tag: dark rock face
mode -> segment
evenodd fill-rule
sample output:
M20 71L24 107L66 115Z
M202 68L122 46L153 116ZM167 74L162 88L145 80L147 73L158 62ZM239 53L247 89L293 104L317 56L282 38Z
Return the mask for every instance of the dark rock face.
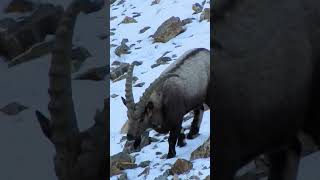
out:
M40 4L34 12L29 16L24 18L21 22L15 23L12 20L10 23L7 19L7 29L3 31L0 31L0 54L10 59L14 58L28 49L33 45L42 41L43 41L47 34L54 34L56 30L57 24L63 12L63 8L59 6L55 6L50 4Z
M12 0L8 6L5 10L6 13L22 13L32 11L34 7L34 3L30 1L24 0Z
M156 42L160 42L164 43L168 42L168 41L184 31L183 27L183 23L181 21L179 17L171 17L159 26L157 30L152 37L153 37L155 43Z

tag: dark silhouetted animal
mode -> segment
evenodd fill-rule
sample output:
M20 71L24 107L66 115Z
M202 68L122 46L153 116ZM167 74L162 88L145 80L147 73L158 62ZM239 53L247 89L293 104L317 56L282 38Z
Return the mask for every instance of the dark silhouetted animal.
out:
M269 180L292 180L296 179L301 146L297 138L299 131L311 136L316 144L320 145L320 112L317 108L320 102L319 49L318 43L320 39L320 2L315 0L304 1L300 0L263 0L259 1L251 0L236 1L232 0L215 0L217 7L213 6L213 18L214 33L212 37L212 43L214 50L212 64L212 79L210 86L211 92L209 105L214 107L213 136L213 142L214 163L212 176L214 180L233 180L238 169L259 155L264 153L269 157L271 164Z

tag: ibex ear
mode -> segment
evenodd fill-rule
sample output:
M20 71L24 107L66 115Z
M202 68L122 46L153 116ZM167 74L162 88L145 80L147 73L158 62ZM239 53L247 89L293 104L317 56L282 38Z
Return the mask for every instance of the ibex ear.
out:
M146 107L147 112L149 112L153 110L154 106L153 102L151 101L149 101Z
M121 97L123 103L126 107L126 102L125 98Z

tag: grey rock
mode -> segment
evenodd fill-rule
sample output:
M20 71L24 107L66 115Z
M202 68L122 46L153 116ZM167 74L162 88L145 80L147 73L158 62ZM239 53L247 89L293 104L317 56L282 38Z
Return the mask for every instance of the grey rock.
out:
M25 106L20 104L21 103L15 102L14 102L7 104L7 105L0 109L0 111L8 115L16 115L25 110L29 108Z
M192 23L193 19L194 18L187 18L182 20L182 24L185 25L191 23Z
M151 6L157 4L161 3L160 2L160 0L154 0L153 2L152 0Z
M115 82L115 80L116 80L120 77L122 76L127 72L130 65L129 63L121 63L119 66L110 72L110 76L111 80Z
M113 94L109 97L114 98L115 98L119 96L120 95L114 94Z
M201 158L206 158L210 157L210 136L204 143L191 153L191 154L190 160L193 160Z
M100 81L105 80L105 78L109 72L109 66L103 66L101 67L96 67L89 69L83 73L78 74L74 79L77 80L87 80Z
M191 162L184 159L177 159L175 163L173 165L171 169L172 174L179 174L177 175L183 174L188 172L192 169L193 165Z
M139 66L143 64L143 61L133 61L132 64L136 66Z
M136 23L138 22L132 17L126 16L121 23L123 24Z
M203 8L203 6L202 6L198 3L196 3L192 5L192 8L194 12L193 14L197 14L201 12Z
M120 57L122 54L130 54L130 50L129 52L130 48L125 44L129 41L127 39L123 39L120 46L118 46L115 50L115 54Z
M139 83L133 86L136 87L143 87L145 84L145 82L140 82L142 83Z
M164 43L168 42L168 41L184 31L183 24L180 19L179 17L173 17L173 16L167 20L159 26L157 30L153 35L154 42L160 42Z
M143 33L149 29L151 28L148 26L143 28L139 31L140 34Z
M200 16L200 21L207 20L209 23L210 21L210 8L205 8Z
M150 165L151 161L148 160L146 161L141 162L138 166L144 168Z

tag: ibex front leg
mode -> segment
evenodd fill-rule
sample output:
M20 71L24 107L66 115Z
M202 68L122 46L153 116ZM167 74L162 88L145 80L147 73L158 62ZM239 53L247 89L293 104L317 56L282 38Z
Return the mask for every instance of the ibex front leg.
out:
M176 153L175 148L177 141L178 138L181 132L181 126L179 126L177 127L172 129L170 132L168 141L169 145L169 149L168 153L167 158L168 159L175 157Z
M199 135L199 131L203 116L204 110L204 106L202 105L198 108L193 110L194 112L194 117L192 122L190 131L187 136L188 139L193 139Z

